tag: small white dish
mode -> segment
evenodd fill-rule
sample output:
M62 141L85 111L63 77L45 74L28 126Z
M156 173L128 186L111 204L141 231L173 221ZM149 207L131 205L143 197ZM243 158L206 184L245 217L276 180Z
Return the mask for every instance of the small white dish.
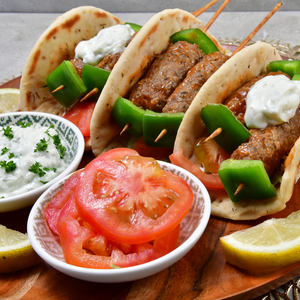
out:
M211 204L209 195L203 184L193 175L187 171L181 168L169 163L158 161L162 168L171 172L185 179L192 189L194 194L194 202L189 212L182 222L178 246L175 250L164 256L153 261L132 267L116 269L90 269L71 265L65 262L60 242L58 236L51 231L44 217L44 207L61 188L69 176L56 183L43 193L33 206L28 219L27 230L29 239L36 253L51 266L59 271L72 277L92 282L110 283L123 282L135 280L150 276L167 268L182 258L195 245L202 235L207 225L210 216L211 208Z
M84 146L85 144L83 136L79 129L71 122L61 117L47 113L37 112L14 112L12 113L5 113L0 115L0 126L6 127L7 126L11 126L16 124L20 121L24 122L37 123L49 127L50 123L54 125L54 129L58 132L61 140L67 149L66 152L68 164L67 168L55 178L42 186L22 194L0 199L0 213L20 209L32 205L39 197L39 196L53 184L72 173L76 170L82 158L84 151Z

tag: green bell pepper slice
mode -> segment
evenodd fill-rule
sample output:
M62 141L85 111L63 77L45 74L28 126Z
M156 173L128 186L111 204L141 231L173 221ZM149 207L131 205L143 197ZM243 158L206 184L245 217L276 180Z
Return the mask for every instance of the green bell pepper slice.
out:
M294 76L292 78L292 80L296 81L300 81L300 73L298 73L294 74Z
M54 98L60 103L63 107L68 108L75 104L82 96L87 90L83 82L80 77L77 73L73 65L70 61L63 61L55 70L50 73L46 79L47 85ZM51 92L55 90L62 85L63 88L53 93Z
M190 28L192 29L187 29L177 32L172 35L171 34L170 40L173 44L179 41L186 41L190 43L197 44L199 47L206 55L215 52L219 51L219 50L212 40L200 29L198 28Z
M232 202L236 202L244 199L259 200L271 198L276 196L276 188L272 185L264 167L263 162L258 160L237 160L229 159L222 162L219 169L218 173L221 180L224 186L226 191ZM241 190L235 195L234 195L236 191L240 184L244 184Z
M280 61L276 61L270 62L268 66L267 65L267 70L270 72L274 72L281 71L287 74L288 74L292 79L295 74L299 74L300 72L300 60L291 61L289 60L278 60Z
M219 145L222 148L228 153L231 154L238 146L249 138L251 134L248 130L242 123L238 121L229 108L222 104L207 104L201 111L201 115L202 119L210 134L214 132L217 128L222 128L222 132L217 136L214 139Z
M87 89L87 92L89 92L95 88L97 88L98 92L92 96L89 98L93 100L98 100L100 94L102 90L105 85L110 74L110 72L109 71L90 65L86 64L83 66L82 73L82 79Z
M153 147L158 147L173 148L177 132L183 118L184 113L159 113L148 110L146 110L143 121L143 129L145 145ZM166 134L157 141L155 141L164 128L166 130Z
M126 131L130 133L132 135L137 137L141 137L143 134L143 119L146 111L144 109L140 108L135 105L130 101L124 98L120 97L116 100L111 113L112 118L116 124L123 128L128 124L130 125L128 129Z
M126 25L130 25L132 29L136 32L140 30L142 27L143 26L133 23L127 22L123 23Z

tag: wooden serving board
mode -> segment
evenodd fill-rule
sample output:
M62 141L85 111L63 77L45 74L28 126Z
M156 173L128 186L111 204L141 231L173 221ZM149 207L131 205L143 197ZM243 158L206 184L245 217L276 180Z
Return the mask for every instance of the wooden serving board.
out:
M147 278L131 282L112 284L101 284L82 281L63 274L44 263L24 270L8 274L0 274L0 300L15 300L20 299L24 300L41 299L61 300L66 299L86 299L125 300L137 299L141 300L166 299L182 299L186 300L193 299L209 300L226 299L252 299L270 291L289 281L300 274L300 262L281 271L264 274L251 274L227 264L224 259L218 237L258 224L270 217L285 217L292 212L300 209L300 182L295 187L293 195L285 210L277 214L254 221L241 222L224 220L216 217L211 217L203 235L191 251L173 266L159 273ZM25 233L27 220L31 207L7 213L0 213L0 224ZM0 88L9 87L19 88L20 76L3 85ZM92 157L86 155L82 163L83 164Z

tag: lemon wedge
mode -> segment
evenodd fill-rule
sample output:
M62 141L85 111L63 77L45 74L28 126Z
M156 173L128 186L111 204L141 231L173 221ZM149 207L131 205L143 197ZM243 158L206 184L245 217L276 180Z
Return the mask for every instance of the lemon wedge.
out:
M20 90L15 88L4 88L0 89L0 113L13 112L18 110L20 102Z
M220 238L222 249L227 262L240 268L256 272L264 271L286 267L287 266L300 261L300 211L297 211L284 218L266 220L260 224L245 230L238 231L226 236Z
M0 273L7 273L23 269L34 265L41 262L41 258L37 255L31 245L27 235L17 231L9 229L2 225L0 225Z

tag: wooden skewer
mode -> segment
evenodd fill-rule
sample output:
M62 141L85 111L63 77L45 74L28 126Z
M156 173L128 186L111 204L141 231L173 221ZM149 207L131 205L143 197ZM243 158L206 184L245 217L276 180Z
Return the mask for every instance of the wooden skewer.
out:
M205 26L205 27L201 30L205 33L210 27L220 14L225 8L227 5L231 0L225 0L224 2L216 12L214 15Z
M244 183L240 183L234 194L235 197L241 190L245 185Z
M60 85L60 86L56 88L56 89L51 92L54 93L58 91L63 89L64 87L64 85Z
M197 17L203 13L216 3L220 0L212 0L212 1L203 7L193 12L192 15L195 15L193 16Z
M120 133L121 136L130 126L130 125L128 122L124 127Z
M156 143L160 138L161 138L167 133L167 129L163 129L160 133L155 140Z
M273 9L262 21L249 35L239 46L231 55L231 57L242 49L252 38L265 24L274 14L282 5L282 4L280 1Z
M97 92L98 94L99 89L95 87L93 90L92 90L79 101L81 102L96 94Z
M208 137L204 140L204 144L205 143L210 140L214 138L219 135L222 131L222 128L220 127L218 128Z

